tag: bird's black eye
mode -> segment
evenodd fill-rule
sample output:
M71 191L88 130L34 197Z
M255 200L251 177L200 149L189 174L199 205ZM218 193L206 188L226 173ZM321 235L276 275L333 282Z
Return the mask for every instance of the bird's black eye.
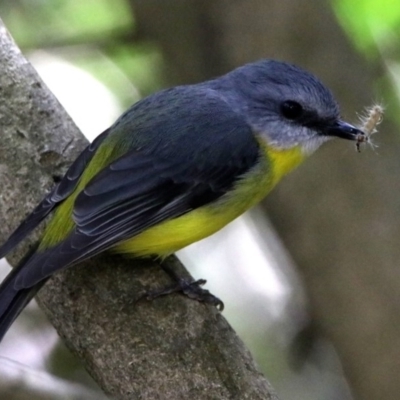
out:
M284 102L281 105L281 112L284 117L290 120L295 120L302 116L303 112L303 108L298 102L289 100Z

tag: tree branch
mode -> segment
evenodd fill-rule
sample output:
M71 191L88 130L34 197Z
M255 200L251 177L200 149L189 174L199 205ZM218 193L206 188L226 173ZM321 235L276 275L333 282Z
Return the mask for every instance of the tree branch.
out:
M102 256L57 274L40 292L38 301L69 348L80 357L89 372L107 394L116 399L217 399L277 399L268 383L258 370L248 351L218 310L177 295L171 295L148 302L139 299L146 289L165 285L169 280L156 263L142 260L122 260L118 256ZM2 188L0 199L0 210L3 226L0 239L4 240L23 218L44 195L52 180L52 175L60 173L85 146L85 141L64 111L21 54L4 28L0 24L0 122L2 137L0 149L0 181ZM175 256L167 260L177 268L184 270ZM9 259L12 263L21 257L26 246Z

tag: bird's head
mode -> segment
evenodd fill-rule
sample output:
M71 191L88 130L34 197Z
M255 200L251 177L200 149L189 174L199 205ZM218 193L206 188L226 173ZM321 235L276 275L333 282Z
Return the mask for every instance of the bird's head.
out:
M272 148L285 150L299 147L305 154L309 154L330 138L337 137L359 141L364 134L361 130L345 122L340 119L338 106L330 90L326 87L314 76L306 71L291 64L270 60L263 60L250 64L248 64L233 71L222 78L221 84L226 90L228 100L248 121L258 135Z

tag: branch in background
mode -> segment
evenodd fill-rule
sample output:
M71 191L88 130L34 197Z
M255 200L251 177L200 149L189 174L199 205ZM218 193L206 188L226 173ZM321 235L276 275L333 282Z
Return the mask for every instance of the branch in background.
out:
M0 358L0 367L1 371L0 378L0 397L4 399L13 400L21 400L29 398L31 400L79 400L83 399L88 400L106 400L106 397L100 393L89 389L79 384L75 384L55 377L43 371L38 371L4 358Z
M32 42L28 44L21 46L21 51L26 52L41 49L41 50L56 49L61 49L75 47L88 47L102 49L106 51L111 51L117 47L125 45L131 46L136 44L139 45L143 44L144 42L138 33L134 31L132 27L127 27L105 32L101 32L101 35L87 34L61 38L55 38L49 37L44 41L40 41L40 43L36 43Z
M266 380L259 372L246 348L226 321L217 310L179 295L171 295L151 301L137 301L147 289L165 285L169 280L156 263L142 260L127 260L102 255L76 268L70 268L52 278L39 294L39 302L68 347L79 356L87 369L104 391L115 399L173 399L192 398L197 400L214 399L277 399ZM24 214L31 210L40 199L49 185L53 174L58 175L63 168L72 161L85 145L84 140L65 112L46 88L1 25L0 33L0 123L2 134L0 177L2 192L0 199L0 211L3 228L1 238L2 242L18 224ZM168 260L174 267L185 271L176 258L172 257ZM14 262L24 254L22 250L9 259Z

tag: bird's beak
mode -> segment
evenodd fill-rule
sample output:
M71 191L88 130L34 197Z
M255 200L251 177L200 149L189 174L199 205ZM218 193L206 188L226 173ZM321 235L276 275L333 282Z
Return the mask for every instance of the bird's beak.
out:
M346 122L339 120L329 126L324 130L324 134L330 136L335 136L341 138L355 141L360 142L364 141L366 137L365 133L361 130Z

